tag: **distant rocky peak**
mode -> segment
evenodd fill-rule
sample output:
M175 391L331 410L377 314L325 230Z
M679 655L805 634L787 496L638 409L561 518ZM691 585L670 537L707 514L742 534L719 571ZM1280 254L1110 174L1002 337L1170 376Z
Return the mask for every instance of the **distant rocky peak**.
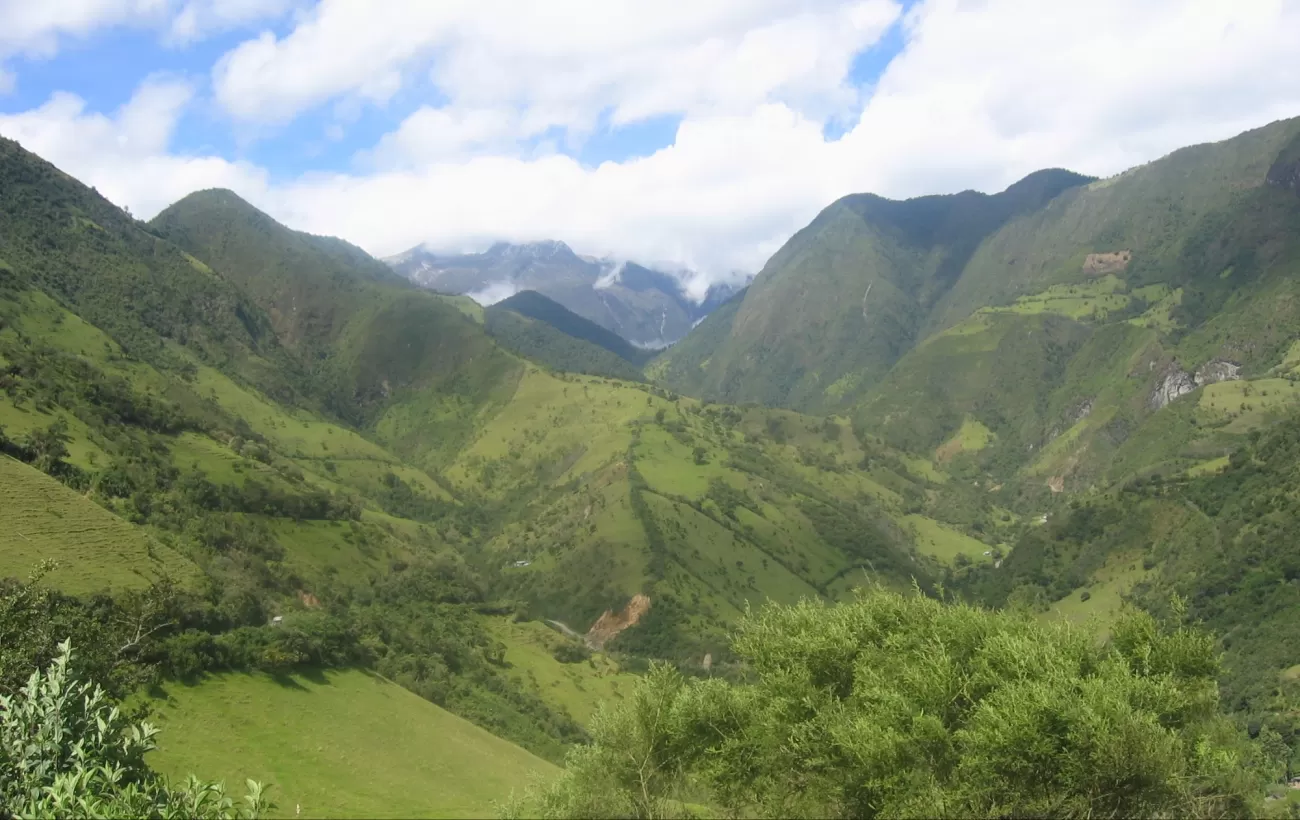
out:
M567 257L577 258L575 254L567 244L558 240L541 240L522 244L506 242L498 242L492 245L485 255L504 259L510 258L543 261Z

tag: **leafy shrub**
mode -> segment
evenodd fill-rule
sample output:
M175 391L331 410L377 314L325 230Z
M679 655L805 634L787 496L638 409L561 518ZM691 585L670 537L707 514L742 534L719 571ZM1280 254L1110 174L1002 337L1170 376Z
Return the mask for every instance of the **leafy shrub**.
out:
M586 646L573 642L566 641L555 648L552 654L557 661L568 664L584 662L591 657L591 651Z
M156 748L157 728L147 723L130 724L99 686L71 675L72 643L64 640L55 659L46 670L33 672L27 683L14 697L0 695L0 818L87 816L109 818L257 818L270 807L261 784L250 780L244 806L236 807L221 783L202 782L192 776L181 784L171 784L148 768L143 756Z
M847 605L769 606L741 622L733 647L751 671L751 682L733 685L721 679L689 680L669 666L657 665L627 700L606 703L590 724L594 744L571 751L560 780L508 808L507 814L549 817L685 817L685 800L710 802L722 817L936 817L1243 816L1259 809L1266 784L1281 777L1280 749L1252 743L1218 712L1216 650L1211 636L1183 628L1164 630L1148 615L1134 612L1117 624L1107 645L1071 625L876 590Z

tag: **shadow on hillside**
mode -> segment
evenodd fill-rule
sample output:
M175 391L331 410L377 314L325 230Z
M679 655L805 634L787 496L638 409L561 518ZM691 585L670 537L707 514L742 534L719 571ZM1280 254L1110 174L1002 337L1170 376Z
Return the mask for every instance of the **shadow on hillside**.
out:
M309 690L296 680L293 673L283 671L267 672L271 680L281 687L305 691Z
M331 682L323 669L316 667L296 670L296 676L318 685L331 685Z

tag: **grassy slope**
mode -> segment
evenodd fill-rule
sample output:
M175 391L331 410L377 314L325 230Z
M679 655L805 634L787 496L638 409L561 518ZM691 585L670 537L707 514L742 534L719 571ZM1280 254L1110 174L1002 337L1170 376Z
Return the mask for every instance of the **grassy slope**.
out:
M571 640L539 622L519 622L497 617L485 617L491 632L506 645L505 659L512 667L512 674L524 686L529 687L554 707L568 713L581 723L586 724L601 703L622 698L636 684L637 676L620 670L616 662L603 653L595 653L589 661L574 663L561 663L552 655L557 647Z
M0 454L0 577L28 575L42 559L55 559L61 566L45 580L73 594L141 587L165 573L182 583L193 579L198 572L192 563L136 528L32 467Z
M631 380L640 380L640 371L638 365L595 343L567 334L543 319L531 317L494 304L485 311L485 328L498 344L517 355L555 370L613 377ZM605 330L593 324L597 330Z
M298 805L308 817L482 817L491 814L494 801L503 801L513 789L523 789L532 774L550 775L555 767L381 678L357 670L275 679L265 675L215 675L194 686L168 684L164 698L154 702L155 716L163 729L159 751L152 755L150 764L175 777L194 770L232 783L241 775L275 784L271 796L278 804L277 817L295 817Z

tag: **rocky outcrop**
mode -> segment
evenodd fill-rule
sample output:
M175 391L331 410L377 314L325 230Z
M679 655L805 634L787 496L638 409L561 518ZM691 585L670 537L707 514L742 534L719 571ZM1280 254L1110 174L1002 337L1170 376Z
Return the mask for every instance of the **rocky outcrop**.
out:
M1178 398L1200 387L1220 382L1240 379L1240 366L1229 361L1216 359L1206 363L1192 374L1184 370L1175 362L1170 364L1163 373L1159 382L1149 398L1148 405L1152 410L1159 410Z
M1153 410L1158 410L1163 408L1179 397L1195 390L1197 386L1192 375L1188 373L1175 363L1171 363L1165 370L1161 377L1159 382L1148 400L1148 406Z
M626 629L634 626L651 607L651 598L638 592L629 602L620 613L615 613L611 610L606 610L591 627L586 636L586 642L591 648L599 650L610 640Z
M1240 366L1225 360L1212 360L1197 370L1193 380L1198 387L1220 382L1240 379Z
M1089 416L1093 410L1094 404L1094 399L1088 399L1075 409L1071 417L1072 423L1076 424Z

